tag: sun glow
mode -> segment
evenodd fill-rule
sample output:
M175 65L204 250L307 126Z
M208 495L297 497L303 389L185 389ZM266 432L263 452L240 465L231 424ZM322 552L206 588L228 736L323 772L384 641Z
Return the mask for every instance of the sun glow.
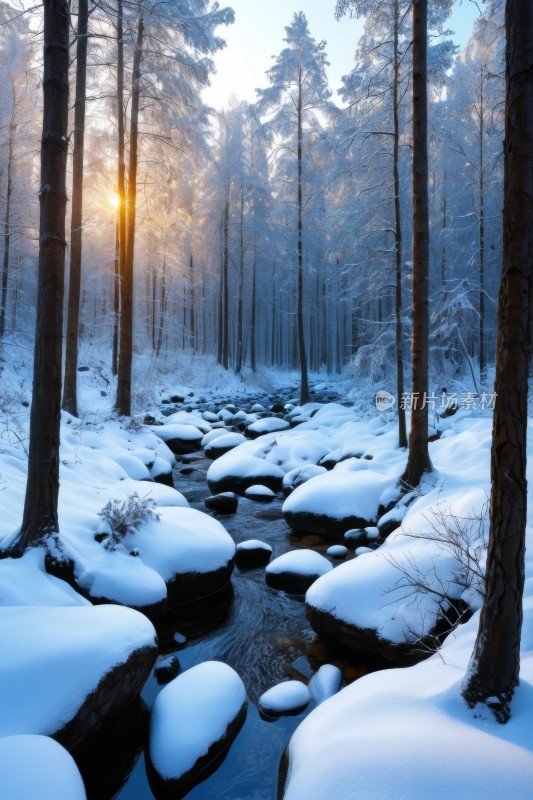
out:
M108 201L111 207L116 210L119 207L120 203L120 199L118 193L114 192L111 192L108 196Z

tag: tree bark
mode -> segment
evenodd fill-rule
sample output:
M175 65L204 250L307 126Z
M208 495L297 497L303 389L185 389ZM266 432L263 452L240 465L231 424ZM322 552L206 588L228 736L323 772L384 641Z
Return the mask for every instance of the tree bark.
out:
M240 200L240 247L239 270L238 300L237 317L237 343L236 350L235 373L240 374L242 370L243 350L243 300L244 278L244 193L242 184L241 183Z
M222 296L221 300L222 304L222 366L227 370L229 366L229 319L228 296L228 277L229 255L229 211L230 195L229 178L226 184L223 218L223 248L222 271Z
M78 416L77 399L77 382L79 322L81 282L83 186L84 162L84 145L86 98L86 85L88 34L88 0L78 0L78 12L76 58L76 90L74 120L73 173L72 196L69 285L66 334L65 369L63 391L63 408L74 416Z
M141 2L138 2L137 34L133 60L130 128L130 152L128 174L126 213L126 250L123 262L124 270L121 276L120 346L119 350L116 409L120 415L131 416L131 389L133 346L133 279L136 218L137 173L138 161L138 136L141 66L144 24L142 15Z
M37 313L28 463L28 475L21 531L15 548L21 551L58 530L59 454L62 363L63 294L64 290L66 187L66 168L68 144L68 124L69 12L66 0L44 0L44 27L43 124L41 146L40 211Z
M429 222L428 177L427 114L427 22L428 0L413 0L413 228L413 269L412 312L413 328L411 348L412 387L413 401L411 412L408 461L401 481L406 488L418 486L423 474L431 470L428 446L428 420L429 312Z
M308 403L310 399L308 380L303 317L303 230L302 221L303 207L302 184L303 144L303 82L302 69L300 66L298 77L297 126L297 150L298 172L298 262L297 295L297 315L298 343L301 379L300 396L300 404Z
M407 438L405 408L400 401L404 394L404 373L402 315L402 241L400 195L399 164L399 144L400 140L399 109L400 59L399 50L399 37L400 15L399 0L395 0L394 13L394 46L393 107L393 171L395 222L395 256L396 276L395 299L395 315L396 319L395 332L397 379L398 431L399 447L403 448L407 447Z
M6 324L7 296L10 254L11 230L11 206L13 190L13 174L14 144L16 129L15 117L16 113L16 93L13 78L11 83L12 95L12 106L9 125L8 152L7 172L6 181L6 202L4 220L4 241L2 271L2 279L0 315L0 338L4 336Z
M506 63L506 125L504 155L503 265L499 301L495 389L496 395L491 456L491 474L490 529L484 600L476 643L463 688L463 695L468 705L487 704L499 722L506 722L510 715L510 702L519 678L527 496L526 470L528 363L528 344L531 325L531 290L533 274L533 7L529 0L507 0L506 13L507 52Z

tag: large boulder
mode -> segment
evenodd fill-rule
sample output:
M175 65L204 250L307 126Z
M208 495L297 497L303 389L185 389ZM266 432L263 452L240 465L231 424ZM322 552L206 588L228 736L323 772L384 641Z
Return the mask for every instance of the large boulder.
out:
M292 594L304 593L317 578L324 575L332 569L332 564L325 558L315 551L308 549L290 551L273 560L266 568L266 582L274 588L282 590Z
M246 691L240 678L232 668L222 662L208 661L193 667L180 675L163 688L153 703L147 757L148 775L156 797L161 793L177 798L183 797L198 783L205 779L218 767L245 720L247 707Z

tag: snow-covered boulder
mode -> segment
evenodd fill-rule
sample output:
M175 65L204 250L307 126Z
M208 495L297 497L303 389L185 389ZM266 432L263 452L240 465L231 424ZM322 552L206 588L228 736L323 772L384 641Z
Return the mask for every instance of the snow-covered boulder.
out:
M132 609L109 605L75 607L44 607L28 606L0 608L0 646L2 653L0 664L0 737L21 734L38 734L52 736L70 749L77 748L137 697L154 664L157 653L155 630L146 617Z
M287 496L299 486L312 478L325 473L327 471L324 467L317 465L307 463L303 465L295 468L285 474L282 484L282 490L285 496Z
M309 702L310 698L310 693L308 687L302 682L295 680L288 680L274 686L261 695L259 699L259 707L262 714L271 717L297 713L305 708Z
M334 695L339 691L342 678L342 672L340 668L331 664L323 664L319 669L312 677L308 685L310 696L318 705Z
M185 454L193 452L200 449L201 443L204 433L194 425L185 424L180 422L170 422L166 424L151 427L152 432L161 439L170 449L175 454Z
M288 551L272 561L266 568L266 579L268 584L274 588L283 590L289 593L304 593L315 580L333 569L332 564L325 558L315 551L308 549Z
M275 498L275 492L274 492L266 486L259 484L254 484L246 489L244 493L246 497L255 501L269 502Z
M229 491L244 492L248 487L259 483L275 491L280 489L284 473L279 467L263 458L242 451L241 448L246 448L249 444L245 444L233 449L215 461L209 468L207 475L207 479L210 491L214 493Z
M379 515L381 495L390 484L390 478L384 478L382 474L371 470L353 472L349 470L336 469L307 481L292 492L283 504L283 511L286 521L294 529L325 535L337 536L352 528L363 528L376 521Z
M272 547L266 543L256 539L251 539L237 544L236 551L236 562L239 567L251 567L262 566L268 563L272 554Z
M211 459L216 459L233 449L235 447L245 442L246 440L242 434L234 432L227 432L210 440L204 447L204 451L206 456Z
M171 792L173 797L182 797L198 783L205 779L219 766L245 719L247 707L246 691L240 678L232 668L222 662L208 661L193 667L180 675L163 688L152 705L148 751L148 775L155 792Z
M0 738L0 797L4 800L29 800L34 797L43 800L86 800L86 794L82 778L74 760L65 748L49 737L38 735L17 735Z
M264 434L287 430L291 427L288 421L275 417L267 417L258 420L247 427L246 432L250 438L256 438Z
M344 559L348 553L348 549L343 545L336 544L338 545L333 545L327 548L327 555L333 558L338 559Z
M233 514L237 511L238 505L238 496L233 492L224 492L219 494L208 496L204 501L204 503L207 508L220 514Z
M150 519L130 538L141 551L143 563L160 576L166 584L170 606L181 604L214 594L224 588L230 580L234 562L235 546L233 539L216 519L200 511L190 508L160 508L159 519Z

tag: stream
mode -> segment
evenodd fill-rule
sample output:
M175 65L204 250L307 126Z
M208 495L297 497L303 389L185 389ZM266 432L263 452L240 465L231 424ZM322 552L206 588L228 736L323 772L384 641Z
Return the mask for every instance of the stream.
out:
M159 627L160 657L175 653L183 670L207 660L221 660L232 666L242 678L248 693L249 703L246 721L218 770L188 793L188 800L276 800L280 760L293 731L312 708L312 704L297 715L268 720L261 718L257 708L258 697L271 686L289 678L306 678L323 663L334 663L342 668L347 683L367 671L369 667L357 663L341 652L334 652L318 639L306 620L303 596L292 596L268 587L265 581L264 568L242 569L235 567L231 586L219 597L170 614ZM83 754L81 769L87 784L88 800L150 800L153 796L146 777L142 747L146 733L147 709L140 704L120 728L112 731ZM284 520L281 510L283 499L279 496L270 503L256 502L240 496L236 515L217 516L237 543L254 537L272 545L272 559L293 548L311 547L324 553L331 541L318 536L295 536ZM201 454L179 457L174 473L174 483L193 507L208 513L203 502L207 495L206 472L211 462ZM142 692L142 699L149 708L160 689L153 672Z

